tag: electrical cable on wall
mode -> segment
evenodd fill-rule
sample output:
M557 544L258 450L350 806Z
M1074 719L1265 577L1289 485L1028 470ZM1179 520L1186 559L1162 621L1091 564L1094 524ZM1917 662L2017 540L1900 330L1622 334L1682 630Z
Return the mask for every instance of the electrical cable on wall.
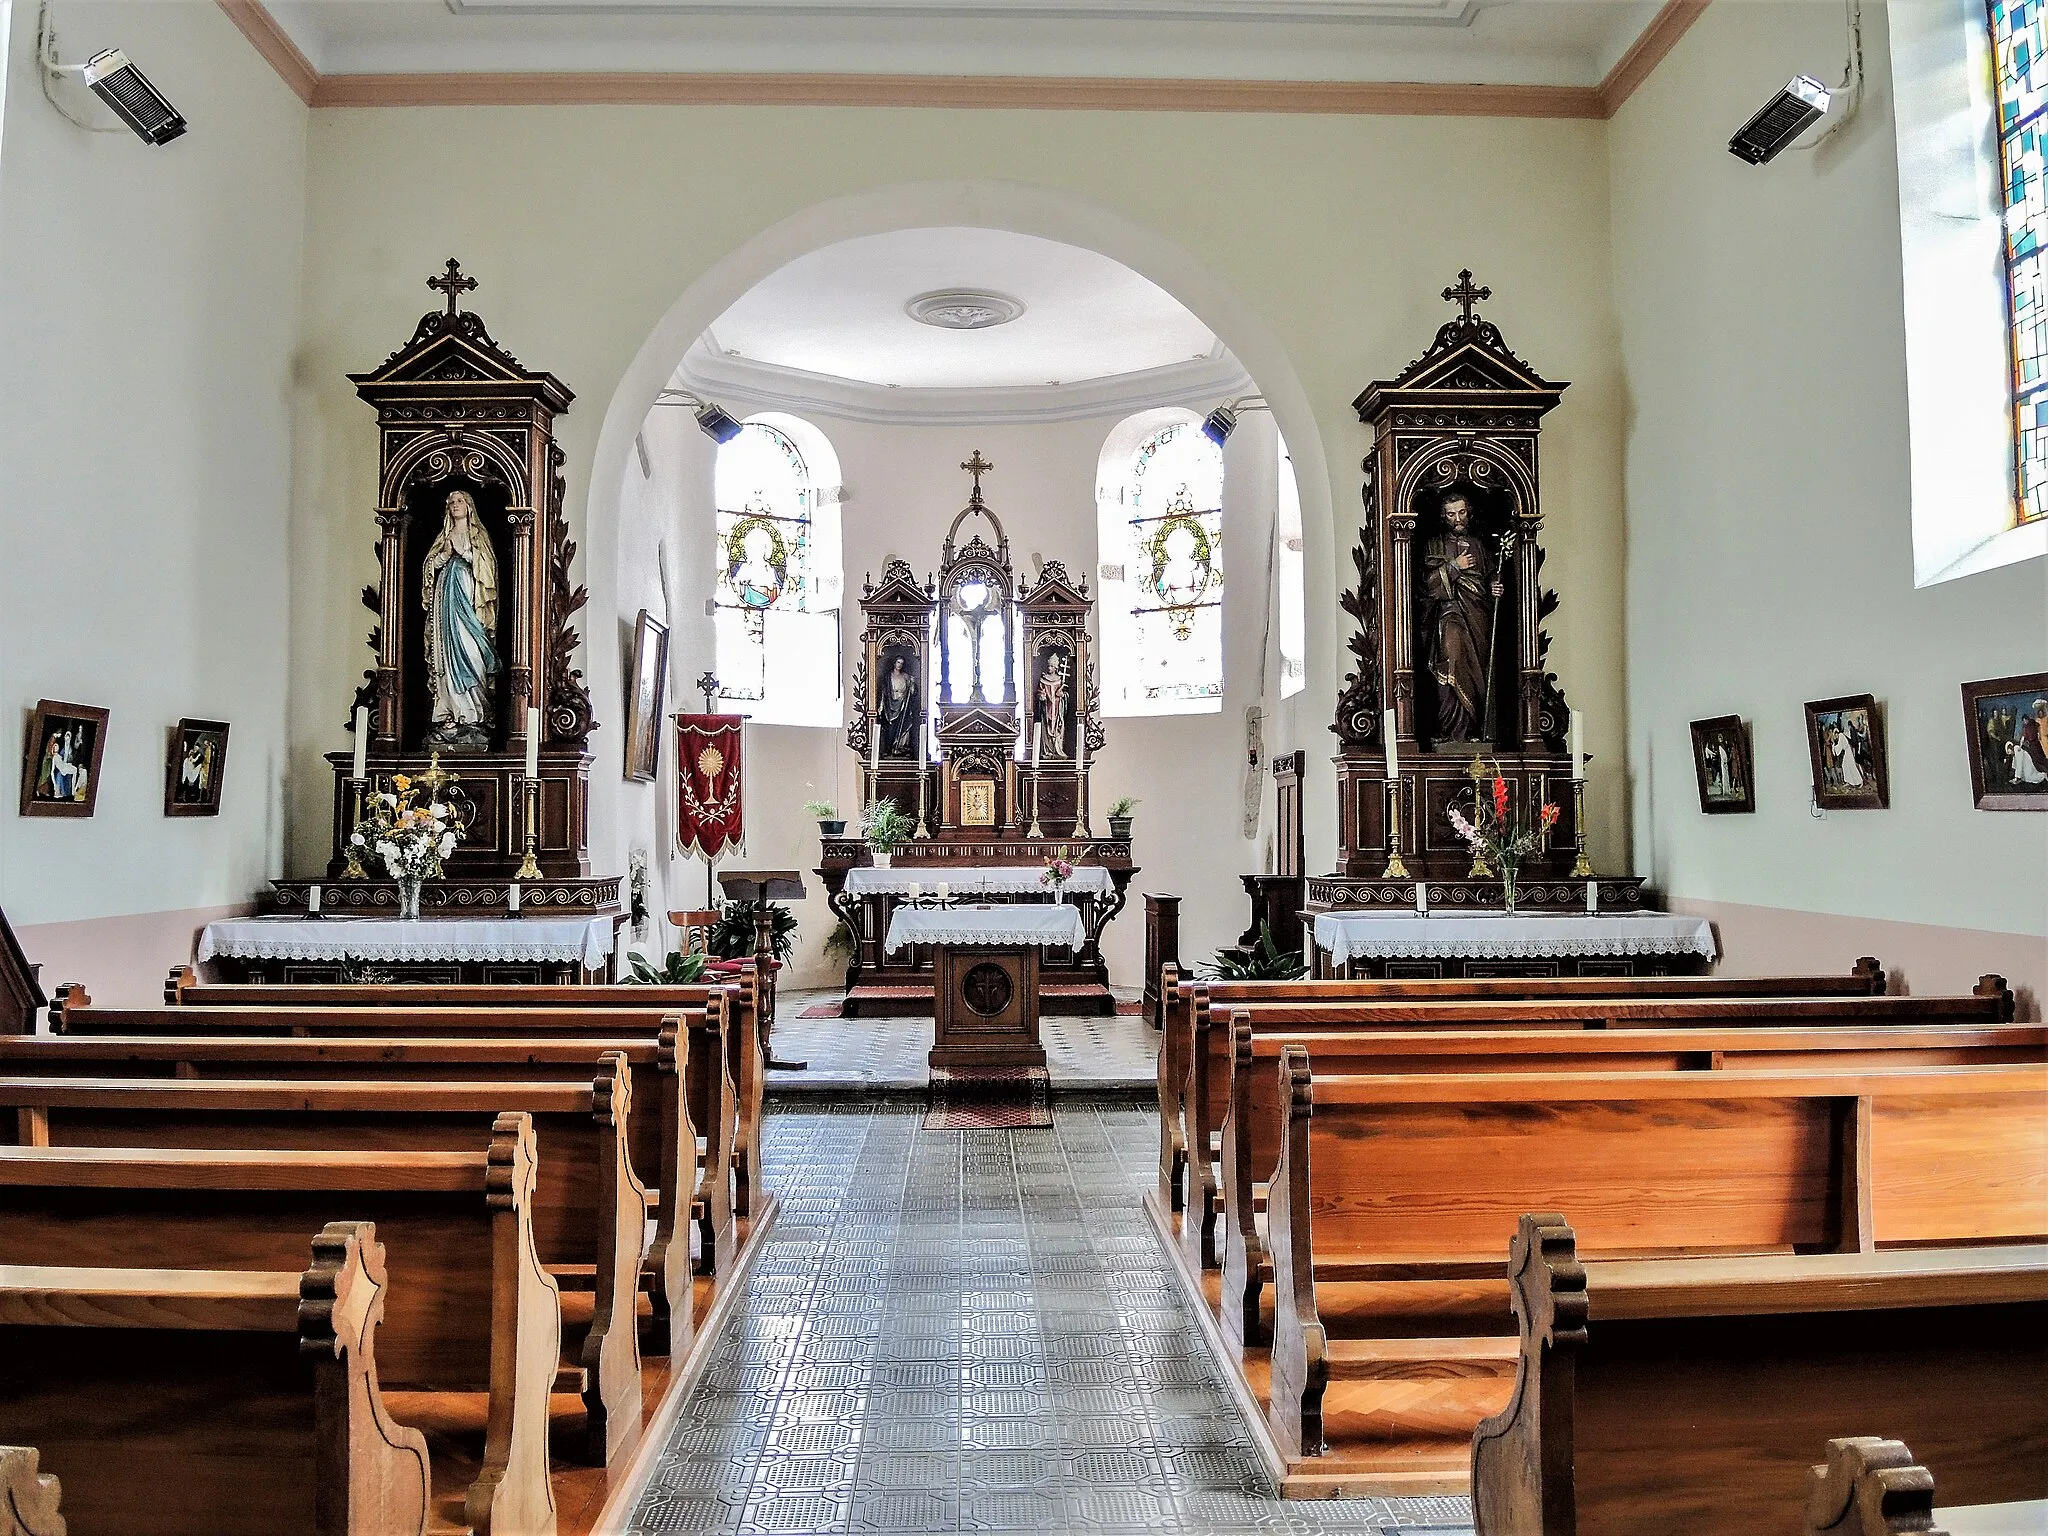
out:
M1861 24L1861 0L1845 0L1845 16L1848 38L1848 49L1842 81L1834 89L1838 98L1844 90L1850 93L1847 102L1840 115L1811 140L1789 146L1793 150L1806 151L1815 150L1854 120L1860 107L1864 86L1863 50Z
M58 63L56 35L50 25L49 0L43 0L39 8L36 45L42 91L49 104L68 121L83 130L95 133L119 133L125 130L119 125L98 124L81 119L62 103L52 90L52 82L61 76L83 75L84 66L66 66Z

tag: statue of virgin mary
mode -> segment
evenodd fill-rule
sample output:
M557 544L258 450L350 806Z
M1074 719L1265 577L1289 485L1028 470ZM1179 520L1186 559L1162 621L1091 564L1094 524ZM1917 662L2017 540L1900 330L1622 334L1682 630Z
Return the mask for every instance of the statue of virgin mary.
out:
M496 679L503 667L493 642L498 606L498 570L490 541L469 492L455 489L446 497L442 527L426 555L422 573L422 599L426 612L425 649L432 703L431 745L461 751L487 751L490 746L489 731Z

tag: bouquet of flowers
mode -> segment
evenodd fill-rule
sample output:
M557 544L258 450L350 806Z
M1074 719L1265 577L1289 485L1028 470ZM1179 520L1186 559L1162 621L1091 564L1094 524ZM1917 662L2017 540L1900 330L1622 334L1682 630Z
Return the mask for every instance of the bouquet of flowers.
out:
M417 917L419 887L424 880L443 875L443 860L455 850L463 831L448 806L434 796L425 804L418 803L418 792L410 775L394 774L390 790L371 796L367 813L351 833L353 847L381 858L388 875L400 886L401 917Z
M1061 895L1065 882L1072 877L1074 870L1073 863L1063 858L1055 856L1048 861L1041 873L1040 882L1052 890L1056 898Z
M1517 869L1525 856L1542 845L1559 815L1559 807L1551 802L1541 805L1535 826L1526 826L1515 813L1510 787L1498 767L1475 757L1470 771L1475 787L1474 815L1469 819L1453 804L1447 813L1455 831L1474 853L1473 877L1482 877L1497 870L1503 882L1505 908L1515 910Z

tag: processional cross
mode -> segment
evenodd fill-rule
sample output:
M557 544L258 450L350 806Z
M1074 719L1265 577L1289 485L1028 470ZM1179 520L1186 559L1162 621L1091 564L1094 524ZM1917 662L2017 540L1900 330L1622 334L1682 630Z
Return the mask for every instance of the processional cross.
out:
M428 279L426 284L431 289L445 293L447 305L446 314L451 317L456 315L459 294L474 290L479 286L475 279L463 275L456 259L451 258L447 261L445 275Z
M1476 302L1488 300L1493 296L1490 287L1477 287L1472 283L1473 273L1468 269L1460 271L1458 285L1444 289L1441 296L1445 301L1458 303L1461 308L1461 321L1467 323L1473 319L1472 312Z

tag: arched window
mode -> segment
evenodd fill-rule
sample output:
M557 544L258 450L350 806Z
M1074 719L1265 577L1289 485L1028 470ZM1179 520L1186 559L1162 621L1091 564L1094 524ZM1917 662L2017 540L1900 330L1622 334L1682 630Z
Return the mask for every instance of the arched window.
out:
M840 722L840 607L842 580L839 520L840 485L836 458L822 432L797 418L771 413L750 418L736 437L718 448L714 482L716 517L714 596L715 668L723 701L762 723L834 727Z
M1276 572L1279 651L1279 689L1282 700L1305 688L1305 606L1302 518L1298 486L1291 454L1284 439L1278 440L1275 537L1277 545Z
M2042 56L2048 37L2040 0L1988 0L2004 199L2004 240L2011 402L2014 436L2014 502L2019 522L2048 515L2048 273L2043 273L2048 244L2048 133L2041 114L2048 101L2048 63Z
M1101 581L1100 622L1104 712L1120 716L1220 711L1223 691L1222 451L1201 432L1200 418L1189 410L1164 409L1129 418L1109 435L1098 473L1098 535Z

